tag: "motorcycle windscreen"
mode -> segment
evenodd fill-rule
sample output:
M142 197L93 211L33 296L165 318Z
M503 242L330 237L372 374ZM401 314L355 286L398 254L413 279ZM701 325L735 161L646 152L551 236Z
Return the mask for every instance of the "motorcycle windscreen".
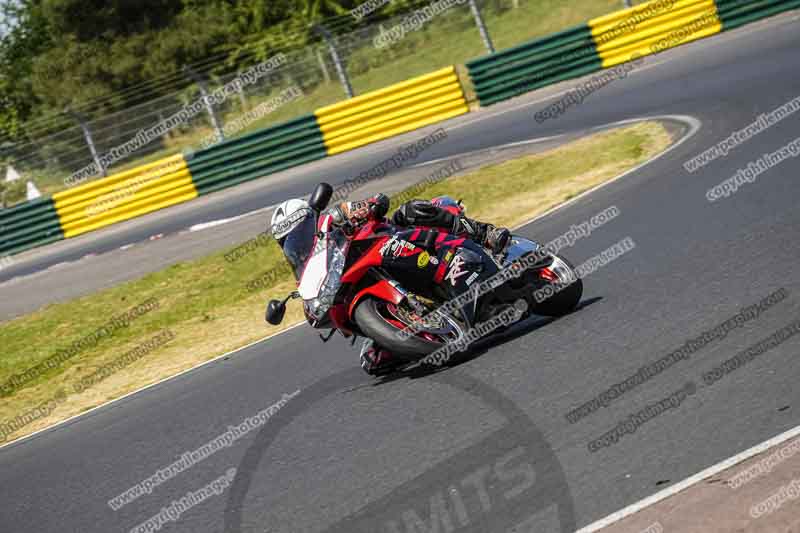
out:
M308 257L305 263L305 267L302 271L298 292L303 300L310 300L318 297L322 286L326 279L328 274L329 255L330 237L328 233L331 223L331 216L326 216L320 221L319 238L313 237L314 231L312 228L312 244L310 257Z
M303 273L304 268L313 248L314 244L316 225L315 217L313 215L307 217L286 236L283 245L283 253L293 268L296 279L300 279Z

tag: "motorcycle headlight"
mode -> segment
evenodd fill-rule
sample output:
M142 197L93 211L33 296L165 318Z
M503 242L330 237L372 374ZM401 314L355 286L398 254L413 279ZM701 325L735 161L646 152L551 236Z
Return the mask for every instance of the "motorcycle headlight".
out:
M318 297L308 301L306 307L309 313L317 320L322 320L327 312L333 304L333 295L322 295Z
M307 302L306 308L309 314L317 320L321 320L326 312L327 308L324 304L320 298L315 298Z

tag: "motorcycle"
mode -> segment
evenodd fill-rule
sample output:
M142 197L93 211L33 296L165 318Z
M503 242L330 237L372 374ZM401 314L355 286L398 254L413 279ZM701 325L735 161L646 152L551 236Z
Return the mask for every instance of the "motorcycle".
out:
M320 183L308 202L316 216L293 239L291 251L284 245L284 253L302 257L304 262L297 270L298 288L282 300L270 300L266 310L266 321L276 326L282 322L289 299L302 298L305 317L314 328L331 330L320 337L325 343L338 331L354 343L358 336L369 338L404 363L417 362L448 343L459 341L471 327L506 310L522 297L528 304L522 320L530 315L561 316L575 309L582 296L582 282L567 259L545 250L536 242L515 234L503 252L497 255L465 238L434 228L410 228L394 226L384 221L370 221L357 228L334 227L331 215L324 213L333 192L330 184ZM453 312L433 311L464 292L465 287L498 278L498 272L515 267L519 275L509 277L492 290L476 296ZM463 211L461 204L448 197L439 197L438 202L456 214ZM524 269L519 266L524 258L528 260Z

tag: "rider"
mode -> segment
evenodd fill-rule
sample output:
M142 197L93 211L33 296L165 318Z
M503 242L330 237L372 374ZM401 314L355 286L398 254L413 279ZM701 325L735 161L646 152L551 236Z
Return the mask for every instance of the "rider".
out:
M443 229L454 235L463 235L498 254L504 249L510 237L509 230L468 218L458 213L458 209L452 206L447 206L437 199L430 201L414 199L407 202L398 207L391 219L392 224L405 227L424 226ZM329 212L334 215L334 222L340 224L346 221L356 225L371 219L381 220L389 210L389 197L382 193L362 201L344 202L330 209Z
M507 245L511 236L509 230L463 216L460 207L437 198L431 201L413 199L398 207L390 221L393 225L405 227L420 226L443 229L450 234L464 236L495 253L500 253ZM294 199L285 202L276 209L272 218L272 234L293 266L297 278L305 261L305 257L292 257L292 246L285 243L295 235L303 239L302 233L316 231L314 217L309 216L312 211L307 201L300 199ZM381 193L364 200L340 203L326 210L333 218L334 224L347 227L351 230L370 220L383 221L389 209L390 197ZM362 347L360 356L362 368L371 374L392 366L394 362L390 353L367 340Z

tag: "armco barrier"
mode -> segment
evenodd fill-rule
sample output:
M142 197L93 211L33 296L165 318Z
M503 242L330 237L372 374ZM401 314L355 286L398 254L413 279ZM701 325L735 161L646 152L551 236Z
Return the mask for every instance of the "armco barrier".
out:
M120 173L54 194L53 199L65 238L72 237L195 198L197 194L185 161L182 155L178 154Z
M463 114L469 111L463 91L454 67L451 66L432 73L403 82L316 110L315 115L323 136L328 155L340 153Z
M800 8L800 0L654 0L593 19L588 23L487 56L467 62L467 68L481 106L487 106L538 88L569 79L575 78L643 56L653 54L792 9Z
M716 0L720 20L721 19L724 31L730 30L755 21L789 10L800 8L800 0Z
M721 32L721 23L717 15L717 8L713 0L653 0L642 5L593 19L588 22L604 69L628 61L637 56L646 56Z
M314 116L309 114L293 120L239 137L187 156L188 163L194 184L199 194L203 195L295 166L326 157L326 152L321 133Z
M63 235L58 217L51 198L40 198L6 209L0 210L0 254L12 254L63 239Z
M541 87L596 71L602 66L588 25L583 24L552 35L537 39L491 55L470 61L466 65L480 104L484 106L493 104Z

